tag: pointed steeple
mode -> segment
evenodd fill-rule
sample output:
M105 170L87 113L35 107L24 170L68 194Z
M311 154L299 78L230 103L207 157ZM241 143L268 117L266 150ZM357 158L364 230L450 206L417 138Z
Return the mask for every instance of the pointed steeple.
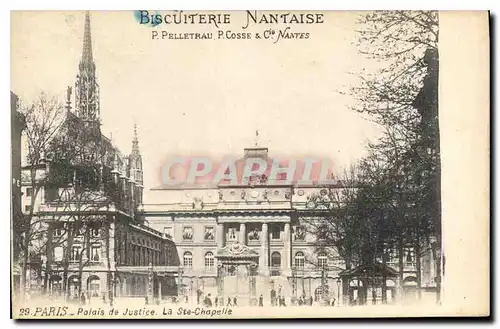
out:
M137 130L137 126L134 122L134 136L132 142L132 150L129 156L129 163L131 176L133 176L135 182L142 186L143 180L142 161L142 157L140 153L139 146Z
M85 15L85 21L84 36L83 43L82 58L82 62L87 63L93 63L92 48L91 32L90 23L90 16L88 10Z
M91 124L95 127L99 127L100 115L99 92L99 86L97 82L95 63L93 59L90 20L90 15L88 11L85 14L85 23L83 39L82 57L81 57L79 65L79 72L75 85L76 97L75 108L78 116L84 121Z
M136 152L138 153L139 151L138 139L137 130L137 124L134 123L134 135L132 143L132 151L133 153Z

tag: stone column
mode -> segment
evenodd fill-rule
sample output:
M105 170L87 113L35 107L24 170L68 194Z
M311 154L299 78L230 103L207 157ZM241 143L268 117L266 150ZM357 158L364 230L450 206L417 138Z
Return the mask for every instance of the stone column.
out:
M224 244L225 237L224 234L224 224L222 223L218 223L217 226L216 238L217 240L217 247L220 248L218 249L223 248Z
M246 224L244 223L240 223L239 238L239 240L240 244L245 245L246 245Z
M262 224L261 237L260 235L261 243L261 252L259 260L259 272L263 275L267 275L269 263L269 258L268 260L269 252L269 239L268 226L267 222Z
M282 263L283 275L287 276L291 275L290 258L291 260L291 240L290 227L290 223L285 223L284 230L284 246L282 258Z

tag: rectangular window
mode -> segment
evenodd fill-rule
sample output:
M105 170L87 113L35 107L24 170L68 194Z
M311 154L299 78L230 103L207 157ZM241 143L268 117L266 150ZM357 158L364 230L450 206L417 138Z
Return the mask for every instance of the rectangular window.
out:
M214 257L212 253L208 253L205 257L205 268L208 270L212 270L214 267Z
M95 245L91 247L90 254L90 260L96 262L100 261L100 246Z
M271 227L271 239L274 240L279 240L280 238L281 229L280 228L278 225L275 225Z
M320 255L318 258L318 267L321 268L326 268L327 266L328 261L326 255Z
M30 212L31 210L31 206L29 205L25 205L25 212Z
M100 236L100 229L98 225L96 224L94 224L91 228L91 236L95 238L96 238Z
M70 256L70 260L73 261L78 261L80 260L81 248L80 246L73 246L71 250Z
M183 264L185 268L192 268L193 266L193 259L191 254L186 254L183 259Z
M299 269L303 269L305 264L305 260L303 256L302 257L298 256L296 256L295 261L295 267Z
M230 241L235 241L237 240L236 229L235 227L229 227L228 229L227 236L227 240Z
M32 195L33 189L31 188L26 188L26 196L28 197L32 197Z
M54 261L62 261L64 252L62 247L59 246L54 248Z

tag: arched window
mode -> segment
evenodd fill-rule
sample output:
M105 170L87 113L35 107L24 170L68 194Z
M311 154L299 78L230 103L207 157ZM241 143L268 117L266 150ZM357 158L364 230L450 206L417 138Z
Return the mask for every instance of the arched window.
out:
M273 276L279 276L280 274L281 260L281 256L279 252L273 252L271 255L271 264L272 270L270 271L270 275Z
M281 265L281 257L280 253L275 251L275 252L272 253L271 258L271 266L274 267L280 267Z
M319 268L323 268L327 267L328 259L327 261L327 256L325 252L322 252L318 253L318 266Z
M303 269L305 264L305 257L303 252L300 251L295 254L294 262L294 266L298 269Z
M192 268L193 266L193 258L192 253L188 251L189 252L185 252L183 256L183 266L186 268Z
M207 252L205 255L205 269L208 270L212 270L214 267L214 256L212 252Z

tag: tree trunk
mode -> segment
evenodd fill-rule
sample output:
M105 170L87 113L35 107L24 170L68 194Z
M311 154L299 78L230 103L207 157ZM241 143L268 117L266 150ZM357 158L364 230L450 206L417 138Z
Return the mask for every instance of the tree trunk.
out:
M416 243L414 249L415 247L415 255L416 269L417 289L417 296L420 301L422 294L422 287L421 283L422 279L421 270L421 256L420 239L417 233Z
M26 296L27 276L29 257L29 253L28 255L29 249L29 240L27 236L29 235L29 228L27 233L26 231L25 234L25 238L23 242L23 252L21 268L20 289L20 297L21 301L24 301Z
M401 300L404 298L404 291L403 287L404 277L404 244L402 236L400 236L398 247L398 256L399 274L398 272L399 280L399 286L397 287L398 291L398 299Z
M67 245L64 251L63 268L63 291L65 300L67 300L69 296L68 281L68 276L69 266L71 255L71 251L73 244L73 237L74 231L69 222L68 225L68 232Z

